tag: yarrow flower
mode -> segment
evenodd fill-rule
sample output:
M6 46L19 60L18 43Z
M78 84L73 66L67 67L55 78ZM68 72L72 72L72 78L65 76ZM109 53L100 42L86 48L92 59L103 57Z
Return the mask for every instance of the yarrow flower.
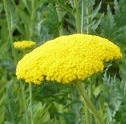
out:
M36 45L36 43L32 41L18 41L13 43L14 47L14 48L19 49L23 50L22 49L30 48L35 45Z
M41 82L45 80L50 81L55 81L65 83L69 83L75 80L83 80L88 77L95 73L102 71L104 68L104 62L107 62L114 59L118 59L122 57L122 55L118 46L106 39L98 36L93 35L81 34L72 34L74 35L62 36L61 36L55 39L48 41L31 52L27 54L18 62L16 70L16 74L18 79L22 79L29 83L32 82L36 84L41 84Z

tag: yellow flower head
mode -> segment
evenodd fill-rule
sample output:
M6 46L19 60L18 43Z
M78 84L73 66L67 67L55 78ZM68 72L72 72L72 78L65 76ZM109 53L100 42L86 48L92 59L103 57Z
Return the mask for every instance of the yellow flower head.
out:
M22 49L30 48L35 45L36 45L36 43L32 41L18 41L13 43L14 47L14 48L19 49L23 50Z
M18 79L23 79L27 82L32 82L36 84L41 84L41 82L45 80L50 81L55 81L65 83L69 83L75 80L83 80L93 74L103 70L104 66L104 62L106 62L114 59L118 59L122 57L122 55L118 46L106 39L98 36L83 34L72 34L74 35L62 36L61 36L53 40L51 40L45 43L31 52L25 55L18 63L16 70L16 74Z

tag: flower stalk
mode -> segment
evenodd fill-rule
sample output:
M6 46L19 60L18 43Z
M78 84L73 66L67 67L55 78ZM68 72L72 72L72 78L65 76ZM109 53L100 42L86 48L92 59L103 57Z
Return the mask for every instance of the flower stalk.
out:
M35 0L32 0L31 6L32 10L31 8L30 22L29 33L29 40L31 40L33 36L34 25L34 21L35 9Z
M31 40L33 36L34 25L34 21L35 9L35 0L32 0L31 5L31 9L32 7L31 12L30 19L31 23L30 27L28 28L30 28L29 32L30 32L29 40ZM29 83L29 101L30 99L29 108L30 108L29 111L30 109L30 114L31 124L34 124L33 117L32 103L32 85L33 84Z
M84 22L84 1L82 0L82 4L81 13L81 33L83 33L84 29L83 30Z
M89 7L87 5L86 9L86 13L87 17L86 20L87 25L86 32L88 35L89 31L89 26L88 28L89 22L89 17L88 19L89 11ZM89 1L87 0L87 4Z
M79 4L79 1L78 0L74 0L74 14L76 26L77 33L80 33L81 31L80 20L80 16L78 8Z
M26 124L29 124L29 116L27 106L26 97L25 93L24 84L20 81L21 94L22 94L23 107L25 112L25 120Z
M33 116L32 103L32 85L33 84L29 83L29 97L30 103L29 104L30 110L30 114L31 124L34 124L33 120Z
M11 47L12 56L15 63L16 63L15 54L15 52L13 46L13 34L12 21L13 21L8 9L9 7L9 5L8 5L10 1L6 0L3 0L4 9L6 17L7 23L8 28L7 26L8 30L8 40L10 41Z
M87 95L84 89L83 90L81 86L80 85L80 81L79 83L77 82L74 83L77 88L82 96L84 100L84 103L90 112L94 115L97 120L98 124L103 124L103 121L102 116L101 118L99 111L98 113L98 109L97 111L96 109L91 101Z
M62 15L61 17L62 13L60 7L59 8L58 4L56 4L56 9L57 17L59 25L59 29L57 30L59 30L59 34L60 36L63 35L63 30L62 19Z

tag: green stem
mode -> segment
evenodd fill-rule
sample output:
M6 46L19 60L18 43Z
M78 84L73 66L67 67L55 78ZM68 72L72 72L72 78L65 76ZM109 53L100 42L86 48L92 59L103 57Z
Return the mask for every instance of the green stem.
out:
M90 120L88 119L90 119L89 116L90 112L89 114L88 108L89 107L85 106L85 120L86 124L90 124Z
M76 82L75 84L78 89L79 90L81 94L84 99L85 104L89 111L94 115L97 120L98 124L103 124L103 121L100 115L99 116L100 112L99 114L98 109L97 111L89 98L86 93L84 89L82 89L81 85L80 87L80 82Z
M89 111L88 107L86 106L84 106L85 110L85 116L86 120L85 118L86 124L93 124L92 119L92 115ZM87 89L86 92L87 93L89 98L92 99L92 86L93 85L89 84ZM90 83L89 81L88 83ZM80 85L81 85L81 84L80 83Z
M35 9L35 0L32 0L31 5L31 9L32 7L31 12L30 23L31 23L29 28L30 30L30 34L29 39L32 40L34 27L34 23ZM32 85L33 84L29 83L29 99L30 103L29 101L30 114L31 124L34 124L33 117L32 103Z
M21 91L22 95L22 100L25 113L25 120L26 124L29 124L29 116L28 112L26 99L25 90L23 82L20 82Z
M7 0L3 0L3 3L6 16L7 23L8 27L9 39L9 40L11 44L11 50L13 59L16 64L15 56L15 53L13 45L13 32L12 25L11 24L12 20L10 16L8 8L9 6L8 5L10 1Z
M79 5L79 1L78 0L74 0L74 14L76 25L76 29L78 34L79 33L81 32L80 21L80 16L78 8L79 8L78 5Z
M89 13L89 9L87 5L86 10L86 16L87 16L86 20L87 26L86 32L88 35L89 31L89 27L88 29L89 22L89 18L88 17ZM87 4L89 1L87 0Z
M30 104L29 102L30 112L31 124L34 124L33 120L33 116L32 103L32 85L33 84L29 83L29 96Z
M59 29L59 34L60 36L63 35L63 29L62 22L62 18L61 14L62 14L60 9L58 5L56 3L56 11L59 25L58 29L59 27L58 31Z
M33 36L33 32L34 28L33 30L34 26L34 22L35 10L35 0L32 0L31 5L31 9L32 7L31 11L30 22L30 28L29 26L30 32L29 39L31 40Z
M88 89L87 90L89 98L92 99L93 97L93 95L92 90L93 92L92 82L90 80L86 83L90 84L88 85ZM89 112L88 110L89 115L89 120L90 124L94 123L92 121L92 114L89 113Z
M82 4L81 13L81 33L83 33L84 20L84 0L82 0Z

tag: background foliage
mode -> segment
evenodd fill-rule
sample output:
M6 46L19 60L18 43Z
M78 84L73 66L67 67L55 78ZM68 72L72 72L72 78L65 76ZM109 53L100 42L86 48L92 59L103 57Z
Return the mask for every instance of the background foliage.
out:
M107 64L104 72L93 76L85 81L85 85L81 87L87 87L87 93L91 93L89 95L96 107L100 107L100 110L106 115L103 115L105 119L105 124L126 124L126 84L125 86L126 78L126 71L125 73L126 63L125 55L126 49L126 9L125 0L56 0L1 0L0 3L0 99L0 112L1 110L0 119L0 124L27 124L31 123L30 117L30 113L28 85L23 82L17 81L15 74L15 68L18 60L22 57L24 53L13 48L13 42L19 40L31 40L35 41L38 45L42 44L47 41L60 35L63 35L76 33L80 33L95 34L107 38L115 43L120 46L123 53L123 59L120 61L112 62ZM78 91L72 84L66 85L58 84L54 82L46 82L40 86L32 86L32 106L33 114L32 119L35 124L95 124L94 118L87 110L82 107L82 102L78 99L79 95ZM90 114L90 119L87 119L87 114ZM87 84L92 84L91 87Z

